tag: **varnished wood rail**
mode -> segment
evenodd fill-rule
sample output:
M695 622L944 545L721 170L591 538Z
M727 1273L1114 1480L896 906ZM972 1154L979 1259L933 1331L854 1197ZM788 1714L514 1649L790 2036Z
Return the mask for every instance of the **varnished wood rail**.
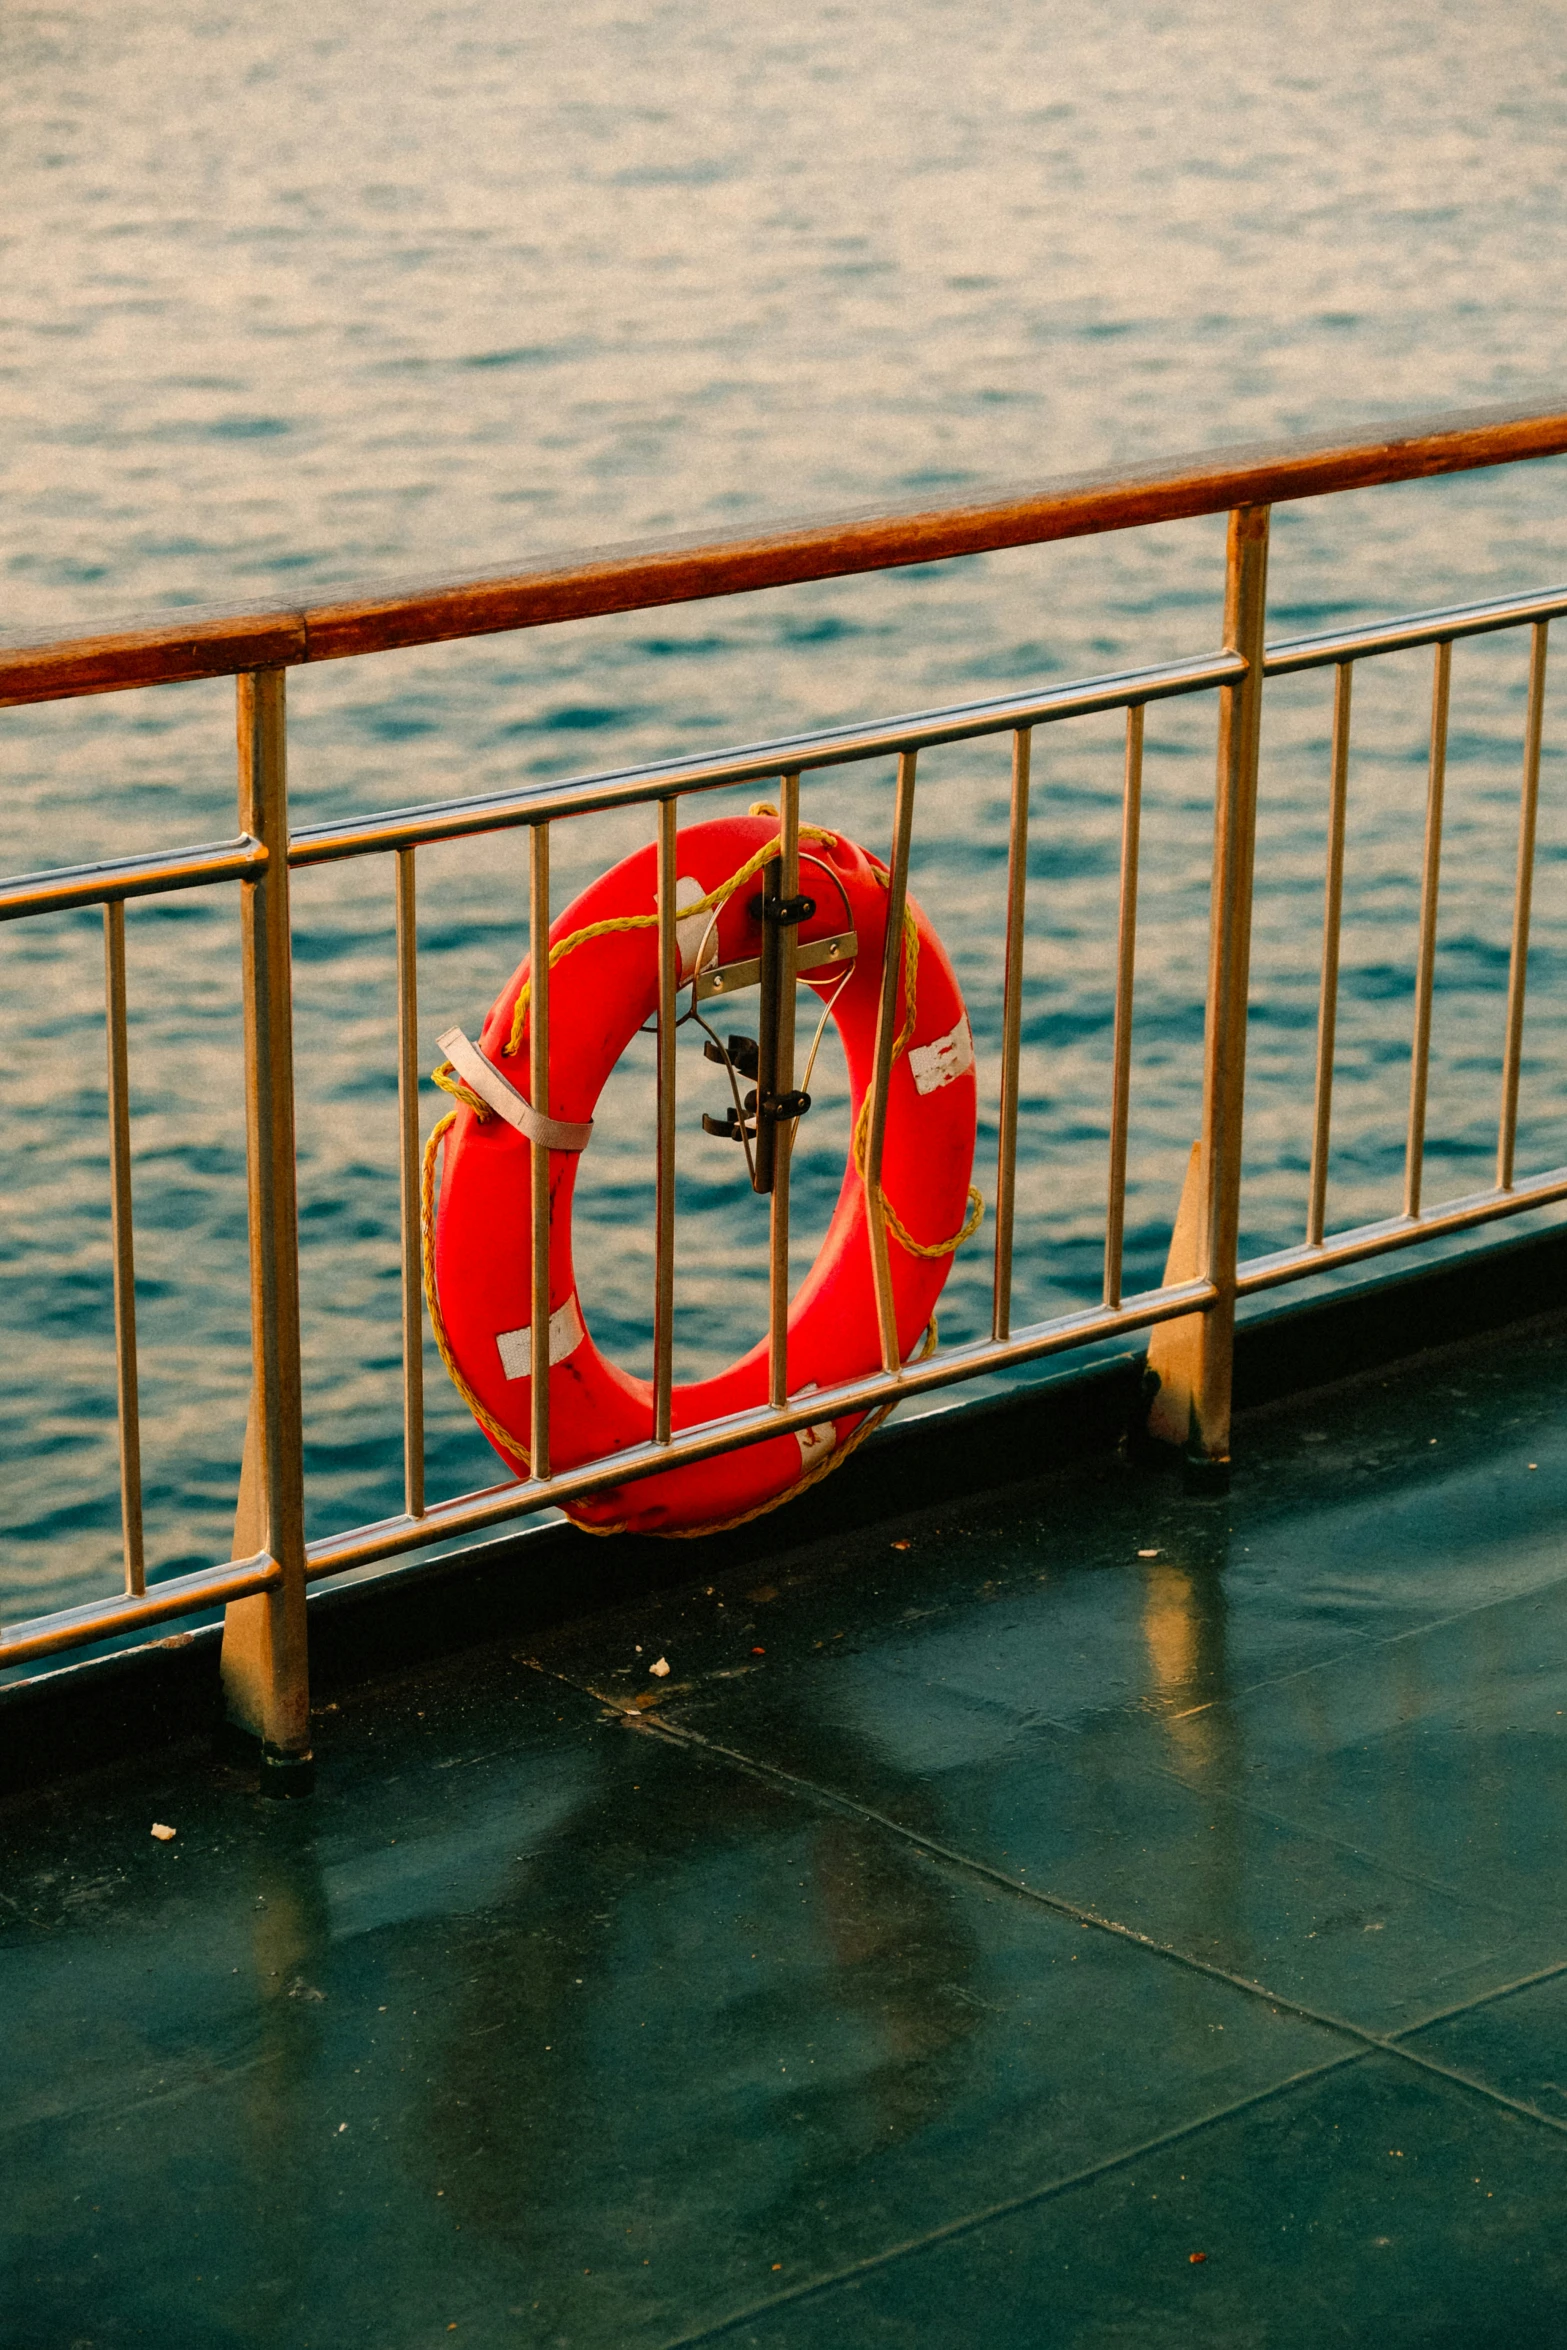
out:
M90 635L64 638L0 634L0 707L308 663L881 570L1567 453L1567 397L1541 404L1404 418L1355 436L1236 447L1017 486L982 488L937 505L810 518L725 538L683 537L556 558L454 581L360 590L306 606L260 604L234 611L203 608L104 625Z

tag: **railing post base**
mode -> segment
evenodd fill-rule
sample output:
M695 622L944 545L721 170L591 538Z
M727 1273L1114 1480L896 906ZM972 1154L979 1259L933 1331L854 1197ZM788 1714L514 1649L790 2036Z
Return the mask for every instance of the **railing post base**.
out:
M269 1797L292 1798L313 1794L315 1783L314 1756L283 1753L249 1733L232 1721L223 1722L216 1743L217 1759L230 1769L258 1778L259 1793Z
M1184 1456L1182 1464L1182 1481L1184 1492L1195 1498L1220 1498L1228 1494L1231 1488L1231 1462L1228 1456L1221 1457L1208 1455L1194 1445Z
M225 1609L220 1665L225 1717L218 1736L221 1756L240 1769L259 1770L262 1792L284 1795L306 1794L313 1786L305 1644L303 1583L231 1601ZM261 1476L260 1440L253 1392L247 1420L234 1539L235 1557L253 1556L266 1542L266 1513Z
M1206 1350L1212 1346L1211 1312L1194 1312L1157 1325L1151 1335L1146 1364L1155 1381L1143 1432L1149 1442L1181 1453L1187 1491L1212 1493L1228 1491L1230 1465L1227 1427L1222 1451L1205 1442L1200 1413ZM1207 1193L1200 1141L1192 1145L1164 1272L1164 1287L1175 1286L1198 1277L1203 1263L1203 1217Z
M293 1677L287 1662L290 1651L303 1640L303 1624L296 1628L289 1622L284 1593L267 1592L230 1603L226 1609L221 1657L225 1718L218 1737L222 1757L237 1767L259 1771L262 1793L288 1796L311 1793L315 1776L308 1717L301 1722L272 1704L273 1692Z

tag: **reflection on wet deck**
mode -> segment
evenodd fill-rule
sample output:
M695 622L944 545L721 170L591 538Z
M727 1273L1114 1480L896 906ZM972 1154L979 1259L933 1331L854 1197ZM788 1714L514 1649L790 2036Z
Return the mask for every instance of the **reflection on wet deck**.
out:
M1538 1326L1252 1417L1231 1497L1190 1499L1154 1472L1106 1463L849 1537L553 1635L532 1655L477 1657L349 1699L318 1725L326 1766L313 1801L264 1804L206 1765L161 1758L14 1805L5 1816L0 1915L7 2340L18 2345L647 2345L1301 2343L1376 2337L1392 2345L1552 2339L1567 2275L1558 2216L1567 2181L1567 1453L1560 1402L1567 1329Z

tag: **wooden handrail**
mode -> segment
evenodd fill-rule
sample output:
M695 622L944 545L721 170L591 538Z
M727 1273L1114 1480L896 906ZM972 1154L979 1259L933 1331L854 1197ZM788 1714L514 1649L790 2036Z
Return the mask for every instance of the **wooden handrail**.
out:
M104 626L90 635L55 639L0 634L0 705L41 701L374 652L916 564L997 549L1090 535L1210 513L1567 453L1567 404L1406 418L1357 437L1240 447L1046 481L1026 489L979 489L942 505L835 515L717 540L694 536L601 550L457 581L343 594L310 606L259 605L237 612L198 608Z

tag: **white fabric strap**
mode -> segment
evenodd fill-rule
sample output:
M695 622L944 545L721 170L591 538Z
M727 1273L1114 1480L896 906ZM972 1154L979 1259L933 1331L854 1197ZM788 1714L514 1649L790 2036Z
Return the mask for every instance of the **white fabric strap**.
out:
M718 961L718 936L716 915L713 909L692 913L689 909L701 906L706 893L701 881L680 876L675 888L676 934L682 980L691 978L699 954L704 969Z
M585 1336L585 1330L574 1294L552 1313L548 1324L550 1365L554 1365L572 1354ZM528 1378L532 1372L532 1326L495 1334L505 1378L509 1380Z
M811 1470L833 1454L837 1445L837 1434L835 1422L827 1421L795 1431L800 1453L801 1471Z
M531 1141L551 1150L577 1154L586 1148L591 1136L593 1121L567 1122L541 1115L479 1049L473 1045L460 1028L453 1028L437 1039L438 1047L472 1090L505 1121Z
M908 1060L918 1094L924 1096L947 1085L973 1067L974 1055L972 1037L966 1011L947 1035L909 1051Z
M795 1430L802 1471L813 1469L833 1454L837 1446L836 1423L830 1420ZM796 1395L805 1395L816 1391L819 1382L811 1380L796 1391Z

